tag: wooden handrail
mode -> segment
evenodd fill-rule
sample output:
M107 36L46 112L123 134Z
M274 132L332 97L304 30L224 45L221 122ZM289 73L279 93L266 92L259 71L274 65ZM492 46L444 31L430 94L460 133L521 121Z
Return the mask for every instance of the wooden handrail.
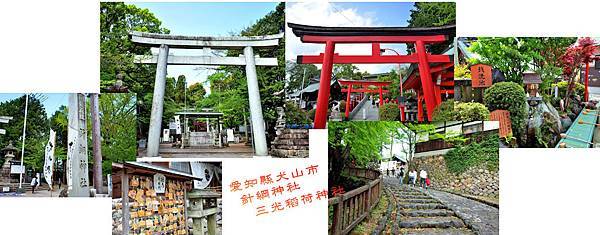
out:
M375 207L379 201L381 195L382 185L382 180L380 172L375 170L358 168L345 168L347 175L369 179L370 181L365 185L345 193L329 199L328 202L330 207L333 207L334 214L331 226L329 230L329 234L337 235L340 234L347 234L362 221L369 216L370 213Z

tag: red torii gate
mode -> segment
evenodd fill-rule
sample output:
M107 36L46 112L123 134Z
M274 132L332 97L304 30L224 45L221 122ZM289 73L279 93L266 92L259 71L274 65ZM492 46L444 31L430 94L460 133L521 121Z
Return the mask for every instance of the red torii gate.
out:
M325 52L317 56L308 56L298 55L297 64L322 64L320 84L315 115L314 128L322 129L326 127L328 103L329 99L329 89L333 64L383 64L418 63L423 98L428 111L428 119L431 120L431 111L441 102L441 98L435 98L436 93L432 79L429 63L452 63L452 56L427 54L425 45L445 42L449 40L449 35L455 32L455 25L425 28L391 27L330 27L312 26L288 23L288 25L296 36L300 37L302 42L325 44ZM381 55L380 43L408 43L415 44L416 53L408 55ZM372 55L343 55L335 54L335 44L372 44Z
M391 81L380 81L358 80L337 80L341 85L345 85L349 88L343 88L342 91L347 93L345 112L345 116L348 120L349 116L350 102L351 92L360 93L379 93L380 101L380 106L383 105L383 94L390 92L387 90L383 90L383 86L389 86L391 83ZM377 90L369 89L368 90L368 86L374 86L378 87ZM354 85L359 85L363 88L357 89L352 89ZM318 104L317 107L318 109Z

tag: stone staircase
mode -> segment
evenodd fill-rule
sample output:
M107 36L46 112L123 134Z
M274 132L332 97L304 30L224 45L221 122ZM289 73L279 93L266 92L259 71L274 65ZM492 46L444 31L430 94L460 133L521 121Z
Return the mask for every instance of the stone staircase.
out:
M417 189L407 186L388 185L390 190L394 196L397 203L396 220L398 228L393 228L399 234L414 234L453 235L474 234L465 224L463 220L456 216L454 212L437 200L427 194L422 192Z
M19 185L18 183L0 183L0 192L2 192L2 189L5 187L10 187L10 192L14 192L18 189ZM23 189L28 192L31 192L31 189L32 187L29 182L24 182L22 185ZM38 186L36 189L36 191L45 190L49 190L48 184L42 183L42 185Z

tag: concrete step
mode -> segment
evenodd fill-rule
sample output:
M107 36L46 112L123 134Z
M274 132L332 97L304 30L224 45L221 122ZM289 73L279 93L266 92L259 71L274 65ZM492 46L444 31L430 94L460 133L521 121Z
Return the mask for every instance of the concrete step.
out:
M431 197L427 196L415 196L399 195L395 195L397 199L422 199L420 200L432 199Z
M464 229L450 228L443 229L435 228L420 228L416 229L401 229L398 234L409 235L470 235L474 234L473 232L467 229L463 228Z
M424 209L418 209L416 210L400 210L402 211L398 212L404 216L415 217L424 217L443 216L454 216L454 212L450 210L444 209L430 209L432 210Z
M465 228L464 222L458 218L453 216L451 217L402 217L399 226L402 228Z
M399 206L403 209L448 209L446 206L440 203L422 203L424 204L412 203L407 204L405 203L399 203Z

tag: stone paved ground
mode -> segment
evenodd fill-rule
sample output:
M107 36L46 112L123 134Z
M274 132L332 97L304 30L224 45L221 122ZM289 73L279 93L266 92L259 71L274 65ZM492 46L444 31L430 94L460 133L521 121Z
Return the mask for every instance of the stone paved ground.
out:
M377 106L373 106L369 100L367 100L363 105L361 108L352 119L353 120L364 120L375 121L379 120L379 112Z
M465 198L454 194L428 189L427 192L429 195L445 204L446 206L452 210L472 228L476 232L479 234L499 234L499 209L480 202Z

